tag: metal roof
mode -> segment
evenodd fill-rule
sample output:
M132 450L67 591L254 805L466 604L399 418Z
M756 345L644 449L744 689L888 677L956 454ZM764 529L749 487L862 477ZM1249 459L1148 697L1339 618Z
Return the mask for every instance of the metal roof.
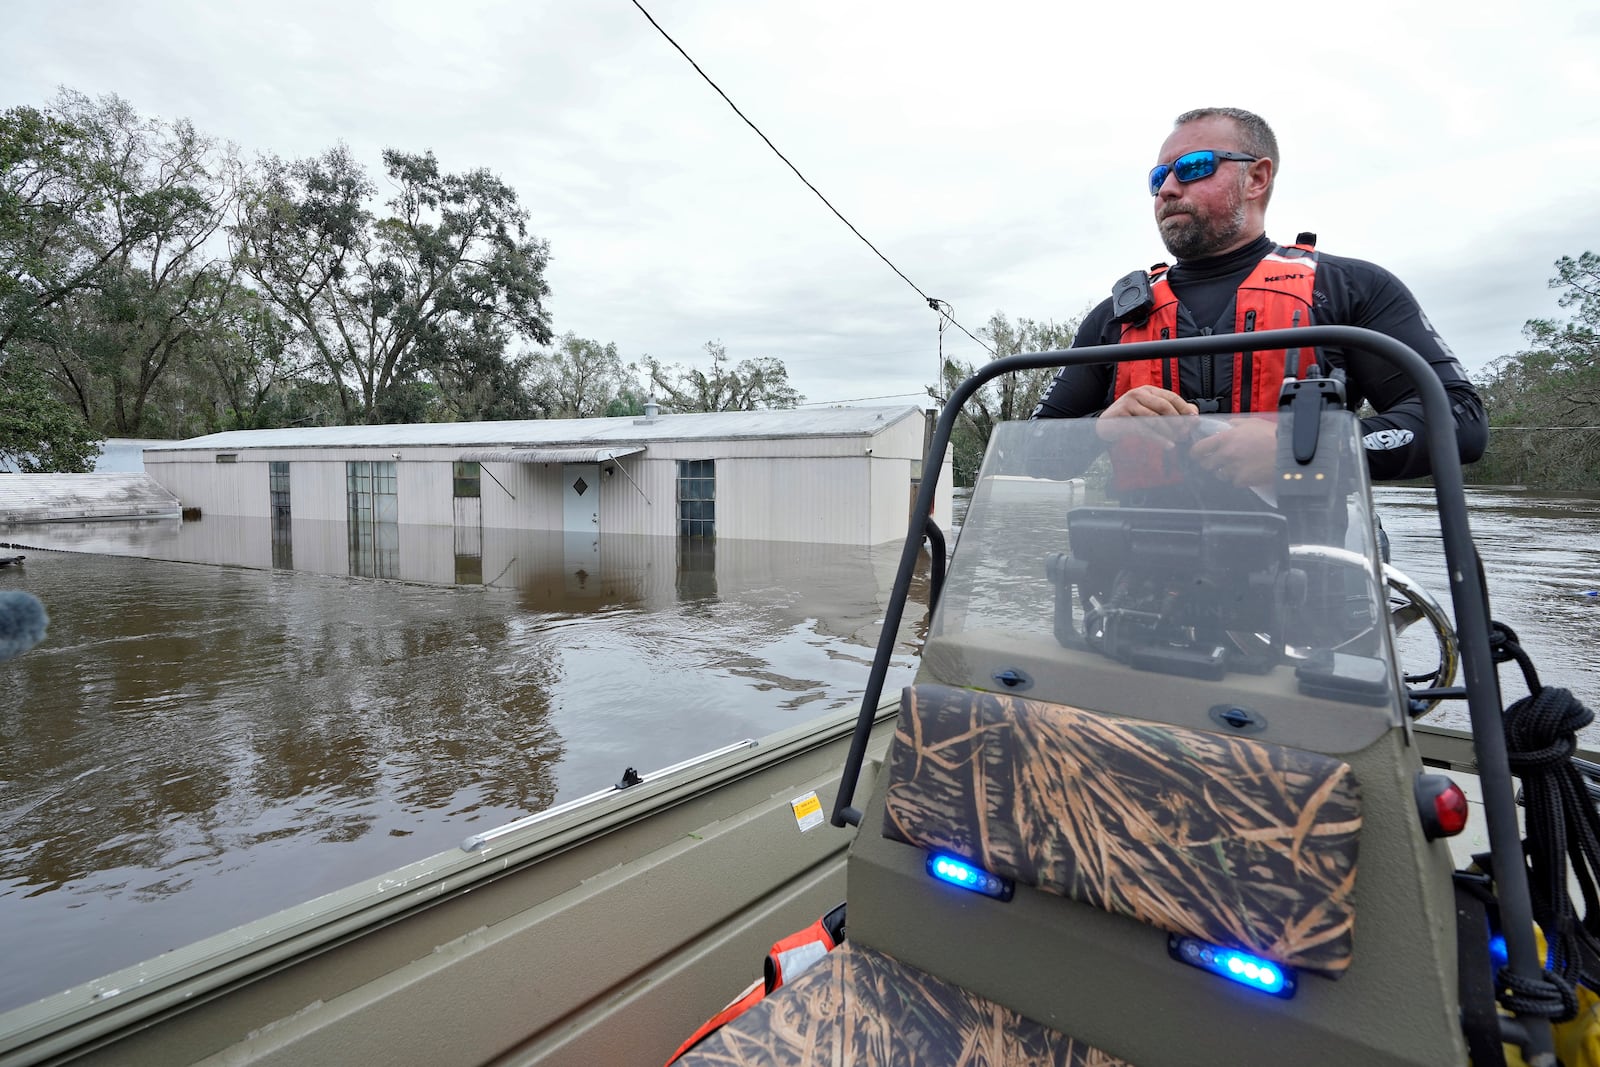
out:
M583 419L315 427L220 432L148 449L152 453L197 450L229 451L258 448L419 447L475 447L532 448L556 446L588 447L688 440L765 439L799 437L872 436L905 418L922 416L915 406L776 410L660 415L653 419L628 417Z
M644 452L644 446L582 448L475 449L462 452L459 459L463 461L525 463L555 463L572 464L605 462Z

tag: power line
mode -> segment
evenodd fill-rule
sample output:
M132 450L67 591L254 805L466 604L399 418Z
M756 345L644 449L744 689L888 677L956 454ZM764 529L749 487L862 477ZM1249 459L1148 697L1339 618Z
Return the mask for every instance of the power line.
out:
M881 395L820 402L809 402L796 405L797 407L820 406L827 406L881 399L891 399L901 397L927 397L926 391L915 391L905 393Z
M836 217L921 297L929 308L948 320L992 355L995 350L970 332L949 314L949 305L928 295L919 287L852 224L740 109L683 48L660 25L638 0L630 0L650 23L691 65L730 107L796 175Z

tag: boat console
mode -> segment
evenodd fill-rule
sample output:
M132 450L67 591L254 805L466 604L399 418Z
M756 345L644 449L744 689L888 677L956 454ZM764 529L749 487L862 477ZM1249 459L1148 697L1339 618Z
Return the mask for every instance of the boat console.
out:
M1276 1063L1461 1064L1466 1053L1456 1020L1452 856L1417 817L1414 782L1425 770L1410 736L1405 691L1390 632L1370 495L1354 415L1323 412L1319 446L1342 459L1311 476L1280 466L1276 483L1298 480L1294 493L1225 484L1186 460L1184 427L1161 427L1178 440L1165 475L1143 461L1143 451L1101 441L1091 420L1002 425L973 492L915 686L902 697L900 725L880 789L867 807L849 869L850 939L911 969L935 975L1118 1060L1147 1065ZM1010 901L939 884L926 871L929 856L951 856L1010 886Z

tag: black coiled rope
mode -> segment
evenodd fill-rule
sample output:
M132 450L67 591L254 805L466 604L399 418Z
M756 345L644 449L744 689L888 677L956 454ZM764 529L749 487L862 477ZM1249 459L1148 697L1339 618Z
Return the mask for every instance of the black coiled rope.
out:
M1594 714L1567 689L1542 686L1532 663L1509 626L1494 621L1490 644L1495 662L1518 662L1531 694L1505 708L1504 723L1510 769L1521 780L1526 811L1526 852L1533 917L1544 932L1548 948L1546 982L1512 981L1509 973L1501 973L1502 1003L1518 1012L1545 1015L1561 1022L1577 1013L1575 986L1580 983L1596 989L1600 973L1600 940L1595 927L1600 921L1600 894L1595 890L1600 873L1600 819L1581 773L1571 759L1577 748L1577 732L1594 721ZM1580 920L1569 891L1568 862L1584 897L1584 920Z

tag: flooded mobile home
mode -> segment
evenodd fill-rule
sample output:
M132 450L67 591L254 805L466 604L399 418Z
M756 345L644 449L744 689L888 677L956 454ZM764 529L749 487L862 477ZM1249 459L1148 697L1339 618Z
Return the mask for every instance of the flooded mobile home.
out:
M689 414L615 418L310 428L223 432L145 451L146 471L184 504L205 514L268 518L290 525L301 520L349 522L351 538L370 537L381 554L384 526L398 524L455 527L457 538L470 544L480 529L550 530L580 537L610 534L671 535L828 544L876 545L900 537L920 479L926 422L920 410L907 406ZM949 470L943 472L933 517L944 526L950 518Z

